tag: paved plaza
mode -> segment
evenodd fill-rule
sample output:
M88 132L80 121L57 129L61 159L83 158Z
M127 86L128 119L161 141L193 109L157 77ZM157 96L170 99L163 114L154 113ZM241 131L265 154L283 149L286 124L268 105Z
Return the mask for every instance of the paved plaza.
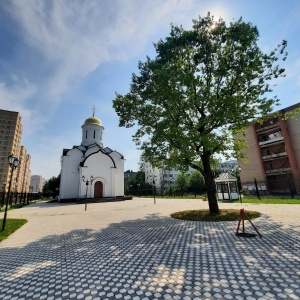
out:
M85 212L83 204L36 203L26 207L8 212L8 218L24 218L29 221L7 239L0 243L0 300L17 299L87 299L132 299L136 300L167 299L300 299L300 266L299 261L300 205L278 205L244 204L243 209L260 211L263 215L253 221L263 237L245 238L235 236L237 222L223 222L217 223L184 221L172 219L169 213L190 209L208 208L208 203L198 200L158 199L154 205L153 199L135 199L127 201L89 204ZM241 208L240 204L219 203L220 208ZM251 225L246 222L246 232L255 233Z

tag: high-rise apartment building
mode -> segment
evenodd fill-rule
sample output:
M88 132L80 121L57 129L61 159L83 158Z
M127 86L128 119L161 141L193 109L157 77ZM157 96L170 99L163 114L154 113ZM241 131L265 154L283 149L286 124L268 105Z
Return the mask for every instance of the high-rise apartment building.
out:
M238 163L241 168L240 175L243 189L250 190L254 190L254 177L258 184L258 189L267 193L295 193L300 194L300 113L296 114L296 118L285 118L286 113L291 112L300 107L299 103L282 110L266 118L262 124L256 123L249 126L246 130L246 139L249 147L245 152L249 161L245 165L240 159Z
M217 164L215 168L217 169L215 170L221 171L223 173L227 173L227 172L231 173L236 171L237 169L238 171L238 164L237 160L231 160L223 162Z
M169 170L164 168L160 168L154 167L149 163L145 163L145 182L149 184L153 184L153 180L155 181L155 185L157 189L162 189L170 187L173 187L175 181L178 175L182 172L177 169L174 168ZM189 168L187 172L185 173L189 174L194 170L191 168Z
M30 155L27 154L25 147L21 146L22 129L21 118L20 114L16 112L4 110L0 110L0 185L2 186L1 191L5 190L7 193L9 185L9 182L11 178L11 169L8 162L8 156L12 154L17 157L20 161L19 167L15 170L14 175L12 180L11 191L22 192L28 192L28 188L30 180Z
M32 187L32 191L33 193L37 193L42 192L43 186L43 180L42 176L38 175L32 175L31 177L30 186Z
M31 157L27 152L26 148L23 146L20 147L19 157L18 157L20 162L18 167L16 170L17 174L16 179L15 192L22 193L28 193L29 191L30 180L31 178L30 163Z

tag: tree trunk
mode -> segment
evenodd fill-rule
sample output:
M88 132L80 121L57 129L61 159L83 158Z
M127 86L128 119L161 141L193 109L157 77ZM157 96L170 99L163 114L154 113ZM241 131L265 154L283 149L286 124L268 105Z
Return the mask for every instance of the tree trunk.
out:
M215 214L219 213L218 200L217 202L216 192L216 188L214 180L214 176L210 165L210 156L205 150L203 154L201 157L203 165L204 173L205 185L207 192L209 206L209 210L211 214Z

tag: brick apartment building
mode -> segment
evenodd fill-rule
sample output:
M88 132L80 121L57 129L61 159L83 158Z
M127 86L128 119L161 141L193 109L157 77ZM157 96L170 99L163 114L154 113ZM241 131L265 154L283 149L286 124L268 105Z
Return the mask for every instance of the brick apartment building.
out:
M29 192L30 176L30 155L28 155L25 147L21 146L21 142L22 132L23 128L21 122L21 117L19 112L10 111L4 110L0 110L0 187L0 191L8 192L9 182L11 178L11 169L8 162L8 156L12 154L20 159L20 163L18 167L14 173L14 177L12 180L11 191L16 192Z
M31 177L30 184L31 188L32 186L32 192L34 193L38 193L42 192L44 180L42 176L38 175L32 175Z
M16 170L17 173L16 178L16 184L14 192L15 191L21 193L28 193L29 191L30 181L31 177L30 164L31 157L27 152L26 148L23 146L20 147L19 158L20 162L18 167Z
M249 147L245 152L248 158L248 163L244 164L240 159L238 163L241 168L240 175L243 189L250 191L254 191L254 178L257 180L258 188L261 192L274 194L278 193L285 194L300 194L300 114L298 113L295 118L289 118L284 121L284 115L288 112L300 107L300 103L294 105L281 110L276 114L271 115L262 124L258 123L253 124L247 127L246 132L246 139Z

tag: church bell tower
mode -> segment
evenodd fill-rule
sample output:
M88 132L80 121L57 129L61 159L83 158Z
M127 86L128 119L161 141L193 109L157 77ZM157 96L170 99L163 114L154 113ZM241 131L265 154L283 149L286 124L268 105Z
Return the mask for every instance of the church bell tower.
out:
M102 124L101 120L95 117L95 109L94 107L93 116L85 120L84 124L81 126L82 130L82 143L80 143L84 146L89 146L96 143L97 144L101 147L103 148L103 144L102 140L104 128Z

